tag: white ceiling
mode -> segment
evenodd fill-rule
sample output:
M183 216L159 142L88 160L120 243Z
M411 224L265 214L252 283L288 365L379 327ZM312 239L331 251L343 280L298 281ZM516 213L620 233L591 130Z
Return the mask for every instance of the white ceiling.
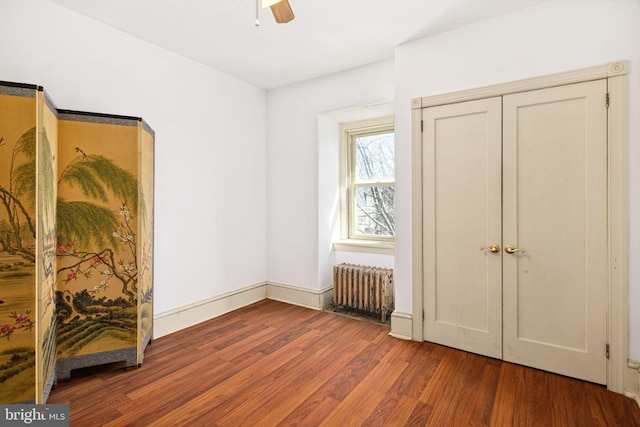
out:
M276 24L269 8L260 10L260 27L255 26L255 0L50 0L94 19L262 88L269 89L382 60L392 58L394 47L402 43L538 4L550 0L289 0L296 18L288 24Z

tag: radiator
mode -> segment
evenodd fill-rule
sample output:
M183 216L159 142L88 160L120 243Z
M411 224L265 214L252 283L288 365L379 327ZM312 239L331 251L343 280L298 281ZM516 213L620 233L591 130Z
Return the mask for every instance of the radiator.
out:
M393 269L347 264L334 265L334 278L333 301L336 309L341 306L363 310L372 313L380 313L384 323L388 314L394 311Z

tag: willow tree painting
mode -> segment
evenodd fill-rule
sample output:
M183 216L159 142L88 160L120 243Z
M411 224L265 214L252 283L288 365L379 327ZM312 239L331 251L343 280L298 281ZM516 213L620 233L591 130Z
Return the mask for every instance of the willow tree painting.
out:
M46 126L56 121L54 112L46 105L44 91L28 86L0 86L0 331L0 403L42 401L46 385L50 384L55 360L55 309L54 302L55 280L55 222L56 202L55 153L57 149L57 129L53 129L52 140L48 136ZM42 106L41 126L37 126L36 108Z
M94 154L91 149L79 146L66 147L68 163L59 166L57 216L57 235L58 279L57 292L58 326L57 345L60 358L136 346L138 289L139 275L148 267L138 264L137 223L134 219L138 213L138 181L135 175L119 165L117 161L102 154ZM120 152L126 157L133 153ZM138 146L133 144L134 156ZM61 161L66 158L61 150Z
M33 215L33 210L35 198L35 180L36 174L35 165L36 131L35 127L25 132L14 145L11 151L9 166L7 170L9 176L8 187L0 186L0 199L5 209L7 216L0 226L0 244L4 252L21 257L31 263L35 262L35 247L36 227Z
M35 101L31 98L0 95L0 301L0 403L6 403L35 400L35 338L36 244L35 175L36 129L31 127L35 122ZM4 112L16 109L25 115L20 120L10 124Z

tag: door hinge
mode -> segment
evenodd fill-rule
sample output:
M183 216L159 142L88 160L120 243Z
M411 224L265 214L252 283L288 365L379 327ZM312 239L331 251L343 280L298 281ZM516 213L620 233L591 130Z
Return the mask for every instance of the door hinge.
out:
M606 93L606 108L609 108L610 104L610 94L608 93Z
M425 318L424 309L422 309L422 320L424 321Z
M424 123L422 119L421 121L421 132L423 132L424 127Z
M606 353L606 358L609 359L610 357L610 345L608 342L606 345L605 355Z

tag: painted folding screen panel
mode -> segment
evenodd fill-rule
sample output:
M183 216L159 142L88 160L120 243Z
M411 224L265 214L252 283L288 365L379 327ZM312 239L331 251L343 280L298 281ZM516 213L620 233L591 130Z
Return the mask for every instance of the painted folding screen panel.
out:
M0 403L34 401L36 397L35 383L36 377L36 275L36 259L37 245L36 240L37 220L36 199L37 91L35 86L12 86L0 85L0 301L0 389Z
M58 126L57 111L52 102L43 90L38 90L38 124L36 159L38 167L38 174L36 196L36 202L38 213L37 248L38 248L36 273L37 279L37 319L36 326L39 350L36 354L36 402L41 403L45 401L53 385L56 353L56 321L55 298L56 276L56 230L57 196L57 164L56 157L58 150Z
M142 363L144 356L144 350L152 338L153 330L153 240L154 223L153 218L154 194L154 145L155 135L153 130L143 121L139 121L138 125L139 135L139 144L138 169L140 177L139 182L138 220L139 228L138 244L137 246L139 263L138 268L139 281L138 286L138 363Z
M138 120L132 119L65 112L60 112L59 137L65 143L59 147L58 204L58 282L57 289L58 311L58 359L64 359L120 350L125 359L133 359L133 364L137 363L137 314L139 277L138 250L139 229L138 224ZM96 362L111 361L103 353Z

